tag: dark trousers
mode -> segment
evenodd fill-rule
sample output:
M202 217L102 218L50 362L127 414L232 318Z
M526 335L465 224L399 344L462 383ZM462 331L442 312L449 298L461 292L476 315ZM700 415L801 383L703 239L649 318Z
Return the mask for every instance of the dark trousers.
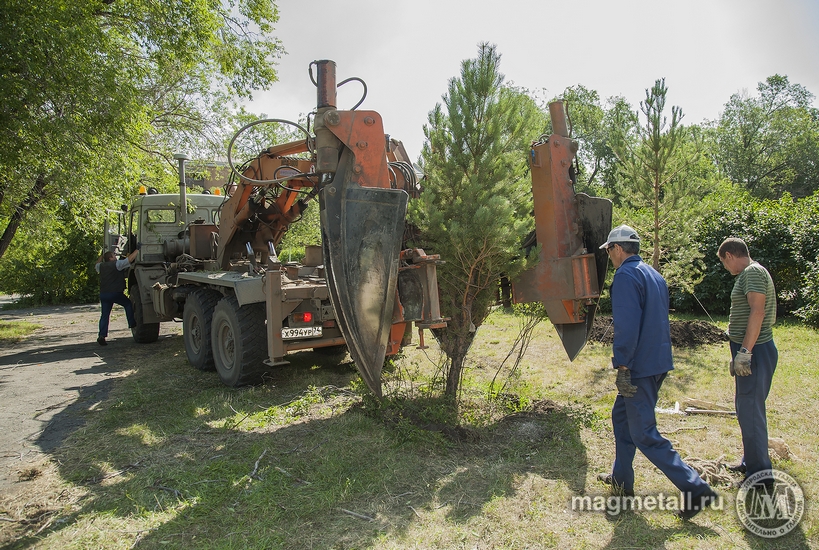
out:
M658 432L656 425L655 409L659 390L666 376L665 372L659 375L632 379L632 383L639 389L634 397L628 398L618 395L612 410L612 421L615 437L616 455L612 473L613 481L626 492L633 493L634 479L633 460L638 449L659 469L663 472L677 488L691 498L697 498L704 495L710 488L694 469L684 463L669 441Z
M120 304L125 310L126 315L129 327L134 327L136 323L132 304L129 298L125 296L123 292L107 292L105 293L100 293L101 311L101 315L99 323L99 336L103 338L107 337L108 333L110 314L114 304Z
M768 436L766 410L766 400L770 390L774 373L778 362L778 351L773 340L762 344L756 344L752 350L751 375L743 377L735 376L735 406L742 437L744 453L743 462L746 467L746 477L762 470L771 469L771 463L768 451ZM741 346L731 341L730 345L732 357L736 355Z

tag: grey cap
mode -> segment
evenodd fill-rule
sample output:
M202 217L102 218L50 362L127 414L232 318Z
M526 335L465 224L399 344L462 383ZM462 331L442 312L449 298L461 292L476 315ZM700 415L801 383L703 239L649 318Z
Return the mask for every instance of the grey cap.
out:
M607 241L598 248L602 249L607 248L610 244L615 243L633 242L638 243L640 242L640 237L634 229L626 225L621 225L616 227L610 231Z

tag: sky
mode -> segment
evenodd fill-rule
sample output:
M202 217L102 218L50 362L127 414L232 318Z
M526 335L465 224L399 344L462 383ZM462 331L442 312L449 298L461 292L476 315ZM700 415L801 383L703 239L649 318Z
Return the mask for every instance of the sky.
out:
M819 96L819 0L493 0L299 0L275 0L281 16L274 32L287 53L277 61L278 81L265 91L257 92L246 107L255 114L295 121L315 108L317 94L308 74L308 65L313 60L330 59L337 63L337 81L356 76L366 81L369 94L359 109L376 110L383 117L385 133L403 142L411 159L420 156L427 116L446 92L449 79L459 77L462 60L476 58L480 41L495 44L501 56L500 69L507 82L536 92L547 100L558 96L568 87L580 84L599 93L601 99L623 95L636 110L655 80L664 77L668 92L666 105L681 107L686 125L717 119L733 93L755 94L758 83L777 73ZM363 88L353 81L339 89L338 109L349 109L359 100Z

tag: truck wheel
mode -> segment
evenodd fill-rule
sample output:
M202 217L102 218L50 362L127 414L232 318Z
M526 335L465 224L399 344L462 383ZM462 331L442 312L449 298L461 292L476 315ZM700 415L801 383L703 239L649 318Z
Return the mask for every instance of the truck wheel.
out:
M139 289L137 285L131 285L129 288L129 293L133 308L136 326L131 329L133 338L136 343L151 343L158 340L160 328L160 323L144 323L144 307L142 303Z
M211 343L211 325L214 309L221 296L218 292L206 289L198 289L189 293L185 302L183 313L183 337L186 353L190 364L198 370L209 371L215 368Z
M228 386L235 387L252 382L264 369L263 361L267 356L267 346L265 324L265 305L261 303L250 304L240 307L234 296L228 296L221 299L215 307L211 327L211 337L215 367L223 383Z

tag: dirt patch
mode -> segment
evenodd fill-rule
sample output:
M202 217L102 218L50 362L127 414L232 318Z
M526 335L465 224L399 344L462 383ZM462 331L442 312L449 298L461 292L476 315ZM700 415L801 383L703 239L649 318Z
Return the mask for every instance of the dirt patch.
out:
M681 321L671 320L670 326L672 345L678 348L693 348L703 345L729 341L724 331L714 324L704 321L697 320L691 321ZM592 329L589 335L589 340L606 344L612 344L614 333L611 316L596 316Z

